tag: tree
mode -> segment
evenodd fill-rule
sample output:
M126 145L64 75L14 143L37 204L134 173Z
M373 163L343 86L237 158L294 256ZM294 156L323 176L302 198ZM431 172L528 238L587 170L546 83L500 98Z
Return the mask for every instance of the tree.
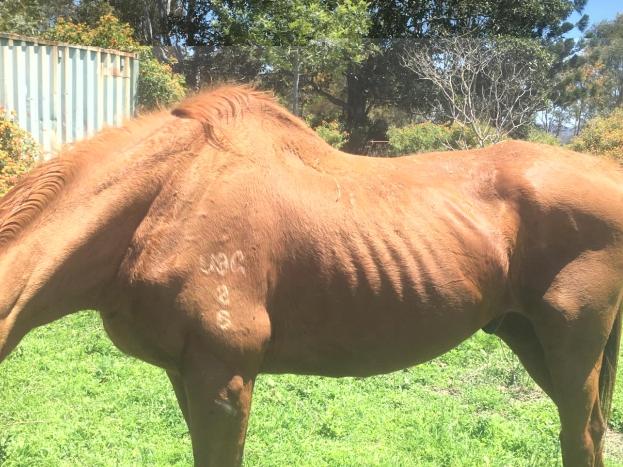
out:
M574 56L564 61L558 72L558 80L551 93L549 106L542 120L544 127L556 134L569 125L573 127L573 134L577 136L587 122L596 116L606 114L615 108L623 105L623 15L619 15L615 20L602 22L587 31L581 41L573 46Z
M603 65L598 62L592 62L583 57L575 61L574 66L569 66L561 75L560 88L562 88L561 98L558 105L562 107L566 123L573 123L573 135L578 135L582 129L585 123L606 107L609 101L604 84L605 80L602 71Z
M564 39L563 34L576 27L585 28L588 17L582 17L575 25L565 21L573 11L582 12L586 0L527 0L520 2L509 0L472 0L456 1L434 0L409 0L398 2L386 0L372 0L368 8L371 21L370 37L378 39L375 43L378 53L372 54L363 62L345 67L344 87L335 91L324 88L318 91L333 96L332 102L342 106L347 130L351 135L347 150L360 151L374 126L369 117L374 108L391 103L411 113L426 114L430 111L424 98L431 93L431 86L422 80L416 83L405 80L400 58L406 41L414 39L419 40L441 36L471 34L477 37L489 37L501 35L538 40L556 53L557 60L552 67L552 76L574 52L573 41Z
M87 24L91 26L95 25L100 17L114 12L113 6L106 0L82 0L78 1L68 0L5 0L0 2L0 31L35 36L39 35L55 25L60 18Z
M62 16L71 17L75 11L75 3L71 0L5 0L0 3L0 31L28 35L37 35L52 26L55 22L57 18Z
M249 9L243 16L248 20L247 43L261 46L265 65L272 75L285 74L289 76L291 85L291 111L296 115L300 114L300 91L302 78L311 83L321 75L335 75L341 71L345 63L344 57L348 56L355 61L361 61L365 55L362 39L368 32L367 4L362 0L346 0L335 4L322 0L305 1L295 0L277 0L260 3L260 7Z
M497 37L482 39L458 36L450 36L431 40L429 46L419 42L406 50L403 59L404 66L415 73L416 77L430 82L436 89L434 107L437 114L470 129L477 137L478 145L482 146L499 141L520 128L532 122L536 111L545 107L548 90L545 84L554 56L534 40L509 37Z
M603 21L587 32L586 37L587 46L586 53L589 61L603 79L603 90L604 100L602 104L608 109L623 106L623 14L619 14L613 21Z

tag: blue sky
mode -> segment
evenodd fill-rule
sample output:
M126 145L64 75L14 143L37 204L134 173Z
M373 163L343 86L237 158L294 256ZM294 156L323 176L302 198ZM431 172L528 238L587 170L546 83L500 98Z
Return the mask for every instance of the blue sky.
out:
M584 13L589 15L590 19L590 26L604 20L611 20L615 18L618 13L623 13L623 1L619 0L588 0ZM568 34L568 35L575 38L579 37L581 33L575 29ZM570 19L570 21L575 22L579 19L581 15L575 14Z

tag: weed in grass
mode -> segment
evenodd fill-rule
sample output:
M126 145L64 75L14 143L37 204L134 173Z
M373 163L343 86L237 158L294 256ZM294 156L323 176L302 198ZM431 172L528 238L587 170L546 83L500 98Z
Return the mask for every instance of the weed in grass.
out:
M0 464L4 463L8 456L8 450L11 438L11 436L9 435L5 435L0 437Z

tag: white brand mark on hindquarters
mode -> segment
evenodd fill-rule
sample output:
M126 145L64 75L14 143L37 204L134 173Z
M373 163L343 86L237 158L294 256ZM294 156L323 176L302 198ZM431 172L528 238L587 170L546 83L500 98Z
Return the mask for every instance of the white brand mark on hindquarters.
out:
M219 303L224 306L229 306L230 302L229 297L229 292L227 287L225 284L221 284L217 286L216 293L216 298Z
M206 274L216 273L223 278L228 272L245 274L246 272L243 264L244 262L244 255L241 250L237 250L230 256L229 256L223 252L219 252L215 254L211 254L210 257L209 264L206 264L206 260L202 255L200 258L200 270Z
M231 316L229 312L229 311L222 309L217 312L217 325L223 330L225 330L231 327Z
M212 273L216 273L221 276L224 276L227 272L229 268L229 264L227 256L225 253L220 252L220 253L210 255L210 261L207 267L204 263L202 266L202 271L208 274Z
M210 255L209 265L204 256L199 257L200 265L200 270L207 275L214 273L222 277L226 276L229 273L239 273L245 276L246 272L244 265L245 257L241 250L236 250L233 254L229 255L223 252L214 253ZM232 318L229 310L230 304L230 295L229 290L226 284L221 283L216 286L215 296L216 300L221 308L216 312L216 324L222 330L228 330L232 325Z
M232 255L230 261L230 268L233 273L240 272L244 276L246 272L243 265L244 259L244 255L241 250L236 250Z

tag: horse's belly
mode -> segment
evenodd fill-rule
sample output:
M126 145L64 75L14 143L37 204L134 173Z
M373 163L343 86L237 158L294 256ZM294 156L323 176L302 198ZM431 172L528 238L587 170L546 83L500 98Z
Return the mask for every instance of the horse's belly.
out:
M277 373L286 372L338 376L362 376L389 372L427 361L452 349L487 323L493 315L482 303L473 303L456 306L402 302L398 303L372 306L361 304L345 310L343 302L340 306L325 305L323 309L305 307L282 320L273 321L273 339L266 355L263 371Z

